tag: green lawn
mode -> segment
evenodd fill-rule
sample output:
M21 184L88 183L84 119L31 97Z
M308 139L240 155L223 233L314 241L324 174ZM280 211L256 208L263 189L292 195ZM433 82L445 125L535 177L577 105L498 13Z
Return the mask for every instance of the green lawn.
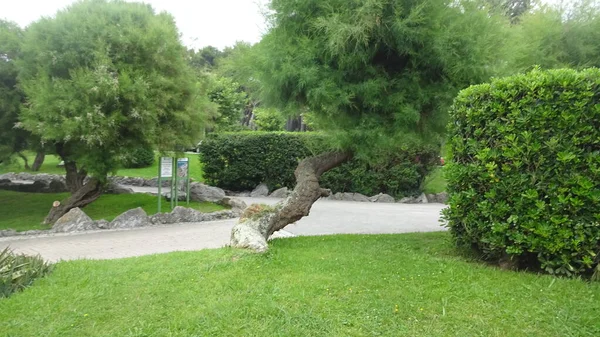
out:
M151 167L135 169L119 169L116 175L121 176L126 176L148 178L155 178L158 174L158 158ZM56 166L60 161L60 159L53 155L47 155L43 165L38 173L65 174L64 168ZM193 180L201 182L203 179L202 167L197 154L184 154L190 161L190 176ZM21 158L17 158L12 164L6 165L0 165L0 174L10 172L24 172L28 171L24 167L24 163ZM36 153L26 153L30 165L32 164Z
M427 194L435 194L440 193L445 191L447 183L443 175L443 167L437 167L426 177L423 186L423 192Z
M527 336L600 336L600 284L506 271L465 260L454 253L446 233L396 235L305 237L273 241L270 253L258 255L228 248L195 252L183 252L117 260L60 262L50 276L35 282L32 287L7 299L0 299L1 336L286 336Z
M0 230L5 229L13 229L18 231L22 231L34 229L47 229L49 228L40 224L49 211L53 201L65 199L68 195L67 193L56 194L26 193L0 190L0 205L2 205L2 211L0 211ZM145 194L130 194L128 195L103 195L97 200L83 209L85 213L95 220L102 219L111 220L123 212L133 208L142 207L149 215L157 213L157 197ZM190 207L205 212L211 212L225 209L224 207L213 203L203 202L190 202ZM163 212L169 211L170 203L163 199ZM180 202L180 205L185 206L185 202Z

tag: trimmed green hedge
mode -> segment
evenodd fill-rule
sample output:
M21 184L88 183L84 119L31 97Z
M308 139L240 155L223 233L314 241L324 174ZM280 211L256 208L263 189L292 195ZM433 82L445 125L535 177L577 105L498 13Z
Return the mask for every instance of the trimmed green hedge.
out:
M152 147L138 147L129 154L126 157L123 162L123 166L126 168L142 168L149 167L153 165L155 160L155 156L156 156Z
M298 163L302 159L327 149L323 136L317 133L255 132L212 134L200 146L200 159L203 165L205 179L209 184L234 191L251 190L263 181L272 189L283 187L293 188L295 184L294 172ZM418 193L425 176L437 162L439 150L433 147L400 150L379 163L355 159L324 174L321 179L321 187L329 188L334 192L356 192L371 196L380 193L387 193L397 198Z
M461 92L456 99L451 114L453 122L450 126L450 162L445 169L450 197L449 207L444 214L451 232L458 244L474 248L491 260L512 262L515 267L540 267L552 274L572 275L590 272L598 265L600 249L600 69L590 69L580 72L562 69L549 71L535 70L529 73L495 80L488 84L473 86Z

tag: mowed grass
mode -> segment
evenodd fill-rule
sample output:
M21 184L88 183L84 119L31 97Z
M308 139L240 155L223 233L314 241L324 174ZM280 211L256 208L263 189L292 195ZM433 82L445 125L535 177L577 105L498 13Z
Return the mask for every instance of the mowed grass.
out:
M13 229L19 231L38 229L48 229L49 227L40 224L43 220L56 200L62 200L68 197L67 193L52 194L36 193L28 193L0 190L0 203L2 207L0 213L0 229ZM141 207L150 215L157 213L157 197L146 194L134 194L112 195L105 194L82 210L94 220L105 219L110 221L122 213L130 209ZM196 209L205 212L212 212L225 209L222 205L206 202L190 202L188 207L185 202L180 202L179 205ZM170 212L170 203L163 198L162 212Z
M427 194L435 194L443 192L446 190L447 182L443 175L443 167L437 167L426 177L423 186L423 192Z
M194 252L183 252L118 260L60 262L50 276L37 281L31 288L0 301L0 317L2 336L284 336L527 336L599 336L600 284L524 273L510 272L464 260L455 254L445 232L395 235L307 237L274 240L267 255L257 255L229 248Z
M152 166L144 168L130 169L119 169L116 174L118 176L124 176L148 178L153 178L158 176L158 167L159 161L157 155L157 158ZM65 171L63 167L57 167L61 160L56 155L46 155L43 165L38 172L32 172L33 173L40 173L59 174L64 175ZM194 181L203 182L203 177L202 165L197 154L185 154L185 157L189 158L190 164L190 176ZM25 169L24 163L21 158L16 158L13 162L7 165L0 165L0 174L10 172L31 172ZM24 154L27 156L30 165L32 164L36 153L28 152Z

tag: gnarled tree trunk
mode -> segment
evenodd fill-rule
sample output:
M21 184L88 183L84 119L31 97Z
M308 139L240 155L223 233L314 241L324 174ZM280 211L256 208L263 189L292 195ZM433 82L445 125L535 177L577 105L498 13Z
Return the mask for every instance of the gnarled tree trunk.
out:
M36 172L39 171L45 159L45 152L42 150L41 150L37 152L37 153L33 163L31 169Z
M17 153L17 154L24 162L24 166L26 170L31 170L30 166L29 165L28 160L26 156L20 152Z
M290 196L277 204L273 207L256 205L252 205L245 210L239 222L232 230L230 246L251 249L262 253L268 249L267 240L273 233L295 222L308 215L313 204L322 196L328 196L330 192L321 188L319 184L319 178L325 172L344 163L351 158L351 154L346 152L327 152L314 157L307 158L300 162L295 172L297 184Z
M54 224L56 221L70 210L77 207L82 208L96 200L100 197L103 191L103 184L95 178L88 179L86 183L87 172L83 169L78 170L75 162L68 160L64 153L61 153L62 147L57 146L57 151L65 163L66 177L66 184L68 189L71 193L71 196L58 204L53 206L44 221L44 224L49 225Z

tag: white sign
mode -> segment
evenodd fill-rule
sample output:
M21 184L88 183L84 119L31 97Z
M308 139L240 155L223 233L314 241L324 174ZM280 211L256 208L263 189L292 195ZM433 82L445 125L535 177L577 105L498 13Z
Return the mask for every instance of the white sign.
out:
M162 157L160 163L161 177L164 178L169 178L173 176L173 159L169 157Z

